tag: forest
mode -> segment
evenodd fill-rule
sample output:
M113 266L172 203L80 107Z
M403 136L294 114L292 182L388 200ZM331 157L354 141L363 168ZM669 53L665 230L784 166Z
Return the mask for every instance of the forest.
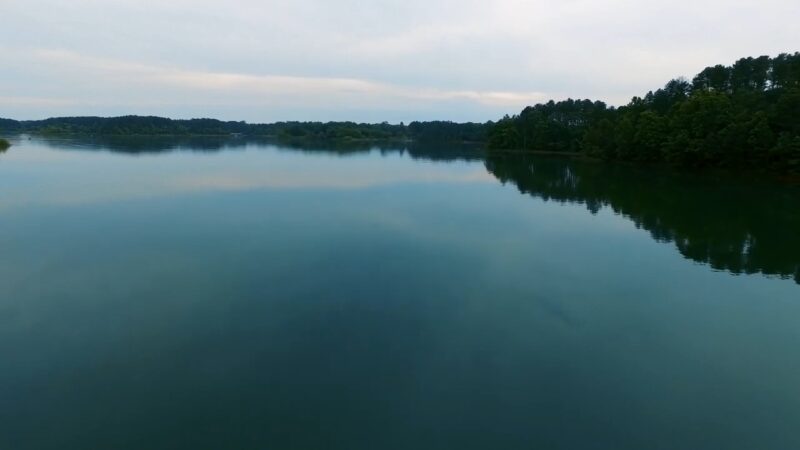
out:
M491 126L488 135L488 147L495 150L574 152L607 160L646 162L663 162L692 167L716 167L757 168L787 172L800 172L800 52L773 57L742 58L730 66L718 65L706 68L690 81L680 78L669 81L663 88L649 92L643 97L635 97L627 105L618 108L608 107L605 103L587 100L569 100L526 107L520 114L504 118Z

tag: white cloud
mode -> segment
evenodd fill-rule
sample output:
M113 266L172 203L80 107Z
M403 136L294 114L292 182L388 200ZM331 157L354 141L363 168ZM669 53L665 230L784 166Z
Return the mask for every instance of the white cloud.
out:
M118 101L127 101L134 105L155 105L165 100L159 93L174 96L176 102L199 96L219 100L220 95L233 104L240 105L304 106L309 108L327 106L332 108L345 102L361 107L380 106L383 101L396 105L423 102L443 102L466 101L481 105L521 107L526 104L546 100L546 95L541 93L447 90L409 87L358 79L246 74L187 70L175 67L161 66L84 55L64 50L42 49L13 50L0 48L0 55L43 67L59 67L60 82L66 87L72 84L77 89L88 80L91 87L81 103L63 99L27 97L0 97L0 102L9 105L40 106L73 106L83 104L110 105ZM153 101L142 103L140 99L143 95ZM134 85L138 88L130 92L125 89Z
M388 0L368 2L352 0L69 0L6 0L3 4L4 27L2 43L7 50L58 49L63 60L50 64L59 54L25 55L6 60L11 67L0 74L0 97L74 99L72 113L114 111L143 113L146 105L162 105L152 111L185 115L217 115L254 120L290 118L346 118L380 120L400 117L489 119L541 98L590 97L620 104L677 76L690 76L706 65L731 62L739 57L798 50L800 3L794 0L743 1L739 0L654 0L645 2L630 0L499 0L490 2L469 0ZM3 104L6 110L37 114L68 109Z

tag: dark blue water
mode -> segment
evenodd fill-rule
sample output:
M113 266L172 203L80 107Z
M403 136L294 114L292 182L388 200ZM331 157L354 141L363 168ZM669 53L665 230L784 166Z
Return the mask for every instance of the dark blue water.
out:
M0 449L788 449L800 448L800 213L800 189L769 181L584 163L562 159L495 157L445 147L375 149L312 145L295 148L248 142L21 140L0 157Z

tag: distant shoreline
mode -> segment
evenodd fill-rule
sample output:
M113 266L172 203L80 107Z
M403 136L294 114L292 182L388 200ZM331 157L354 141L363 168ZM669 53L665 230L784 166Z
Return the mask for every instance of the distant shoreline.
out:
M271 139L284 143L332 142L339 143L378 143L479 144L498 154L530 154L612 161L646 165L663 164L701 170L732 169L800 176L800 52L772 57L742 58L730 66L717 65L706 68L691 79L677 78L621 107L610 106L601 101L567 99L528 106L518 114L483 123L459 123L448 121L412 122L408 124L337 122L281 122L257 124L211 119L173 119L151 116L91 117L64 117L33 121L18 121L0 118L0 132L27 133L49 137L83 136L106 137L240 138Z
M61 117L30 121L18 121L10 119L0 119L0 132L14 134L27 134L45 137L158 137L189 138L198 137L223 138L275 139L283 141L310 140L344 142L447 142L486 143L491 123L458 123L446 121L414 122L407 124L336 122L296 122L252 123L206 119L174 119L152 116L121 116L117 117Z
M332 142L341 143L388 143L407 144L425 142L424 140L405 137L383 137L363 138L339 137L291 136L268 134L237 134L233 133L223 134L204 134L200 133L190 134L172 134L158 133L154 134L136 133L104 133L70 132L57 133L30 131L19 131L6 134L16 136L28 136L40 138L145 138L149 139L160 138L175 139L179 138L194 139L206 138L225 139L247 139L273 141L284 143ZM456 140L430 140L426 142L464 145L485 145L486 141Z

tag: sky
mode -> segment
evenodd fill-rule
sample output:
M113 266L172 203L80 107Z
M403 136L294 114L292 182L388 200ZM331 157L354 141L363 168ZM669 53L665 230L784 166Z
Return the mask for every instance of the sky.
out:
M157 115L178 118L208 117L255 122L287 120L352 120L362 122L429 120L485 121L516 113L525 106L552 99L591 98L619 106L680 76L690 78L709 64L731 64L740 57L800 51L800 1L796 0L593 0L225 0L0 0L0 58L0 117L31 119L70 115Z

